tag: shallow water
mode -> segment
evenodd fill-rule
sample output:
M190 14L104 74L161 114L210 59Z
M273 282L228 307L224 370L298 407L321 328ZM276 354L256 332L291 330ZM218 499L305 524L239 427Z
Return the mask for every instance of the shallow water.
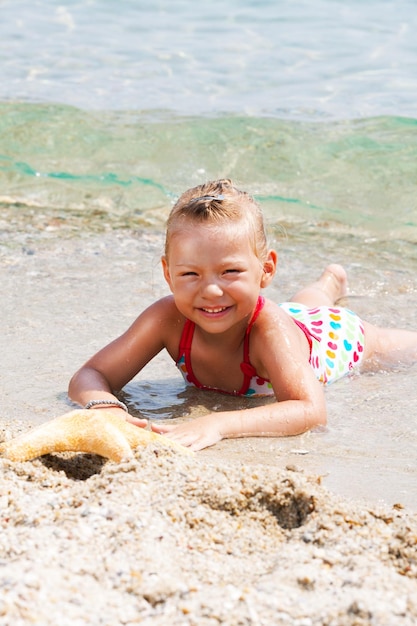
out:
M164 2L76 0L59 3L3 0L0 4L0 246L2 285L1 315L3 330L2 404L5 417L43 420L65 409L67 380L77 365L126 327L144 305L165 292L158 267L164 222L175 198L185 189L211 178L228 177L256 196L265 211L271 243L279 249L280 271L268 294L277 301L286 300L300 286L315 278L328 261L344 263L351 279L349 306L371 322L417 329L417 182L415 171L417 152L417 81L415 70L417 13L411 0L396 3L379 0L336 2L330 0L263 2L229 0L197 6L190 1ZM303 458L304 467L325 474L330 485L345 493L416 502L416 368L346 380L328 389L329 429L297 440L254 442L221 442L219 449L246 459L262 448L271 463ZM203 410L207 400L187 394L171 365L162 358L125 391L153 419ZM290 451L304 448L309 452L300 456Z
M172 115L162 120L137 112L106 112L99 114L58 106L19 104L2 104L0 108L0 203L19 214L23 207L30 207L36 213L55 212L61 219L68 219L75 213L82 213L88 223L98 215L110 222L122 219L127 223L162 228L172 202L186 188L212 178L229 177L261 201L270 226L290 223L312 234L321 233L323 226L359 237L372 237L399 247L401 241L417 243L417 184L415 174L417 151L417 121L400 118L384 118L318 123L232 116L179 118Z
M52 0L26 1L1 0L0 39L2 57L0 91L0 100L65 103L82 109L148 111L168 110L183 115L215 114L228 112L279 117L336 118L341 119L387 115L415 116L415 96L417 85L415 66L417 18L413 1L357 0L342 2L331 0L282 0L278 3L268 0L214 0L208 4L197 5L190 0L161 0L151 3L140 0L67 0L57 4Z

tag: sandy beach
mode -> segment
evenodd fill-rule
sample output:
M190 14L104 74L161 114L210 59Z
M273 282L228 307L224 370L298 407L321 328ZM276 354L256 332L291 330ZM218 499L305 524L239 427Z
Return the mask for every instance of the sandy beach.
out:
M378 386L378 377L362 377L329 390L328 401L331 422L327 430L284 440L256 439L225 441L190 458L156 447L137 451L134 459L117 465L92 455L58 454L20 464L1 459L1 563L0 625L88 625L143 624L162 625L347 625L410 626L417 623L417 562L416 471L412 457L402 458L402 436L409 455L413 448L403 431L382 433L378 448L374 443L376 419L390 400ZM2 322L1 441L72 409L65 392L70 375L87 357L125 329L142 307L166 292L159 266L163 235L157 232L118 231L83 234L81 226L50 218L47 222L16 234L1 250L2 296L0 305ZM165 398L172 406L172 415L184 418L214 407L219 397L206 401L201 394L185 396L175 368L163 354L126 391L127 400L147 396L155 419ZM415 393L416 368L408 372L382 373L383 385L400 384L406 398ZM376 397L372 408L352 401L354 384L363 397ZM15 228L12 222L3 223L4 230ZM160 409L160 419L168 416Z
M224 462L215 465L157 449L139 451L134 460L120 464L104 463L98 457L49 456L31 463L13 464L2 460L3 487L2 504L0 624L161 624L208 625L217 624L366 625L416 624L417 617L416 586L416 519L403 511L360 507L331 495L300 472L274 470L258 465L235 467Z
M160 267L166 217L178 194L205 181L228 177L257 199L265 215L268 236L279 257L277 276L264 294L276 302L288 301L299 288L316 279L329 262L346 266L350 288L343 303L372 324L417 330L417 147L416 8L414 2L251 1L247 2L134 2L82 0L71 2L1 0L0 161L0 444L77 408L66 397L69 378L92 354L123 332L150 303L169 292ZM27 462L13 462L0 455L0 626L417 626L417 366L351 375L325 388L328 425L296 437L227 439L190 457L154 443L118 463L89 453L55 452ZM205 413L264 402L189 389L170 358L162 353L119 393L132 414L155 420L188 420Z

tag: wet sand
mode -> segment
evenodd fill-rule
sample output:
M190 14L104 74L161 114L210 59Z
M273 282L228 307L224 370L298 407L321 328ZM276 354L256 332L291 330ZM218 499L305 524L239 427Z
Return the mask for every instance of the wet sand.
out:
M2 510L0 624L252 624L387 624L416 624L417 531L416 426L412 410L417 374L416 368L346 379L326 390L330 423L325 430L287 439L248 439L225 441L188 459L155 449L137 453L135 460L119 465L86 455L54 455L20 465L1 460L3 479L0 497ZM70 376L87 357L125 329L143 307L166 292L159 266L162 238L159 232L136 234L128 231L60 237L58 224L50 224L40 239L21 234L1 249L2 297L0 304L2 325L2 439L70 410L65 390ZM167 418L161 407L164 387L174 415L189 417L227 400L186 392L172 363L162 354L129 386L126 396L134 400L148 395L148 417ZM302 270L288 249L284 269L292 263L293 278L286 273L270 297L289 296L291 280L299 280ZM367 308L359 287L355 303ZM359 284L366 285L365 270L358 270ZM374 305L382 294L375 290Z
M65 231L58 221L49 220L43 228L36 224L35 232L14 232L10 242L0 250L2 293L0 304L2 327L2 418L36 424L61 414L70 408L66 393L69 376L92 354L126 329L144 307L168 292L163 280L159 261L163 245L162 233L149 230L141 233L119 230L97 234ZM323 477L324 484L341 495L390 504L401 502L417 513L417 424L414 411L417 371L415 367L346 378L325 389L329 415L328 427L323 431L285 439L251 439L222 442L210 450L202 451L206 458L251 462L262 457L262 463L284 467L289 462ZM220 406L236 406L237 399L191 390L185 392L182 380L169 357L161 353L127 388L127 397L133 405L143 407L145 416L153 419L194 415ZM348 268L352 283L349 306L370 321L389 324L396 307L386 291L401 291L401 300L397 296L397 324L413 324L412 313L417 327L414 277L397 265L388 277L368 266ZM296 249L288 246L280 255L279 271L269 296L277 301L287 299L298 286L317 275L323 266L323 258L308 254L311 267L307 271ZM386 267L394 267L388 260Z

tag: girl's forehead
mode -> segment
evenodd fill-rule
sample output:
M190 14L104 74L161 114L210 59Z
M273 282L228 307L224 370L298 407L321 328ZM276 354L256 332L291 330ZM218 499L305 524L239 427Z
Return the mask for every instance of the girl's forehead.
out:
M212 248L212 253L219 255L254 255L258 260L260 257L257 239L257 234L251 221L243 217L239 219L227 219L216 221L200 221L182 217L172 223L168 229L166 240L165 253L168 257L181 251L185 253L186 249L194 254L196 249L202 252Z
M187 250L197 250L202 253L208 250L214 253L224 255L257 253L254 251L253 239L249 236L248 229L239 223L233 225L229 224L216 224L192 223L182 228L175 229L172 234L169 240L169 249L172 255L175 251L184 252Z
M236 221L212 222L199 222L192 220L185 220L173 226L169 234L169 238L195 238L200 237L219 242L227 240L232 241L241 241L246 238L250 239L248 224L243 220Z

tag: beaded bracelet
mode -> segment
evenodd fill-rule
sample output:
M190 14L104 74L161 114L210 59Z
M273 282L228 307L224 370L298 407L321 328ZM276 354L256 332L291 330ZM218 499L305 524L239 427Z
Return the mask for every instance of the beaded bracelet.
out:
M84 407L84 409L90 409L96 406L105 405L113 406L116 407L121 408L125 411L128 412L128 407L124 403L120 401L115 399L115 400L106 399L104 400L92 400L87 403Z

